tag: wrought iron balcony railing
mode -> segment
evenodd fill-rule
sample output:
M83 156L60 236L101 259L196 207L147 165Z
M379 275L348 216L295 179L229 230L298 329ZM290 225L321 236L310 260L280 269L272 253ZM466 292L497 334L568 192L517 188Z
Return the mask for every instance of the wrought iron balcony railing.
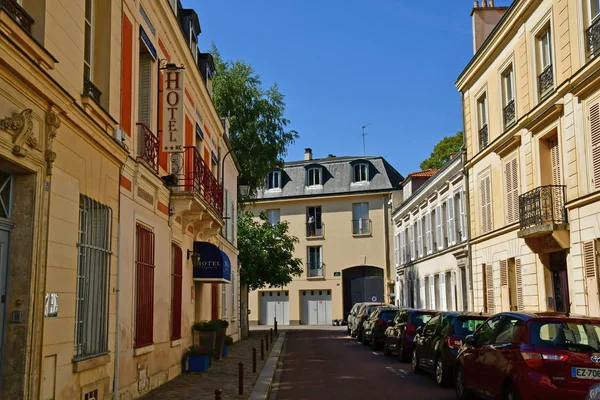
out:
M489 140L488 127L487 123L480 128L479 133L479 149L481 150L488 146Z
M593 57L597 55L600 51L600 18L596 18L596 20L592 24L586 31L586 45L589 57Z
M151 169L156 173L158 173L158 162L159 142L158 138L154 135L146 124L141 123L137 123L138 131L138 158L146 162Z
M508 102L504 108L503 111L504 124L505 128L507 128L511 126L515 123L516 119L515 107L515 103L514 99Z
M223 195L221 186L210 169L205 163L198 150L195 146L184 146L184 153L175 153L171 156L172 172L176 178L176 182L173 186L176 191L185 192L194 192L205 199L205 200L221 217L223 209Z
M310 262L307 262L307 276L310 277L324 277L324 264L321 262L308 261Z
M538 82L540 98L544 96L551 91L554 87L553 69L552 64L549 64L542 72L538 77Z
M28 33L31 34L32 28L33 23L35 22L33 18L20 6L16 0L0 0L0 8L2 9L18 24Z
M520 228L525 229L537 226L554 224L559 225L568 223L565 205L566 198L565 195L565 186L557 185L548 185L539 187L519 196Z
M91 97L96 103L100 103L100 98L102 93L89 79L85 78L84 79L84 88L83 95Z
M366 219L362 218L364 219L356 219L352 220L352 231L353 235L362 235L371 234L371 228L372 222L370 219Z
M324 236L324 224L321 222L316 222L316 221L312 223L306 223L306 237L320 237Z

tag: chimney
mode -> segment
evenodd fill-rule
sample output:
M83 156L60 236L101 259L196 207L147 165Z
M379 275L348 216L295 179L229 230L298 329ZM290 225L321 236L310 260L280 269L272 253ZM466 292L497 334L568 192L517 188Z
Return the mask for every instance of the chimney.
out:
M312 160L312 149L310 148L305 148L304 160L308 161L311 160Z
M474 5L471 13L473 29L473 43L474 53L476 53L503 16L508 7L495 7L494 0L481 0L481 6L479 6L479 1L474 1Z

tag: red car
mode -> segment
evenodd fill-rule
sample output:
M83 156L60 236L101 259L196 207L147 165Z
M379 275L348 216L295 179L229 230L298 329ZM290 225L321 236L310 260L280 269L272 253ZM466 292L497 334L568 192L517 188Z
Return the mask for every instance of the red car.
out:
M385 355L391 355L392 352L397 352L400 361L407 361L411 359L413 352L413 342L417 328L427 323L438 311L411 309L401 309L396 316L391 324L386 330L384 334L384 344L383 349Z
M600 379L600 319L559 313L517 313L509 312L494 315L478 328L474 334L467 336L457 358L456 373L456 392L458 400L471 398L475 395L491 399L518 399L545 400L566 399L583 400L591 386Z

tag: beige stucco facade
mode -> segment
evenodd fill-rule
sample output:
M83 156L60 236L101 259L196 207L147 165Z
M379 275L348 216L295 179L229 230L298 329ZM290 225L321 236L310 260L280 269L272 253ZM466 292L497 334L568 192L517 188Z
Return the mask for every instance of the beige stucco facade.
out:
M599 315L597 281L600 198L600 159L596 149L600 140L595 123L594 107L600 95L600 83L595 73L599 60L593 55L595 39L585 32L596 32L595 16L590 16L588 1L545 0L541 2L514 1L503 21L484 43L458 79L457 86L463 96L463 110L469 193L474 310L505 311L511 309L568 311L582 314ZM487 11L475 8L474 14Z

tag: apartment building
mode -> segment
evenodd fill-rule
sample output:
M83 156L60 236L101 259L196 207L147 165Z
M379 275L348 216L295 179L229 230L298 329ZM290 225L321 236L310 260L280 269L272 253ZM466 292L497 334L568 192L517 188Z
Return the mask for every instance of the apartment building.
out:
M394 242L396 271L395 282L396 302L397 306L448 311L469 310L469 271L467 259L467 250L468 232L466 222L466 195L461 156L456 154L441 170L427 170L409 174L402 184L404 201L393 210L392 217L394 228Z
M458 78L456 85L462 96L469 195L474 297L474 309L495 312L513 310L550 310L600 316L598 289L598 239L600 235L600 102L600 77L597 72L600 61L596 54L600 46L600 3L594 0L549 0L539 1L515 0L510 7L494 7L493 2L476 2L473 10L474 56Z
M304 160L285 163L283 168L270 171L251 208L255 215L266 211L272 224L284 220L289 223L289 234L299 239L293 255L304 261L304 272L285 287L269 288L254 291L249 294L250 325L272 325L276 317L279 325L331 325L333 320L345 318L354 303L360 301L389 301L393 296L393 286L390 255L393 248L391 242L393 232L390 228L390 210L394 203L401 201L400 182L404 179L383 157L338 157L331 155L325 158L312 158L312 149L306 149Z

